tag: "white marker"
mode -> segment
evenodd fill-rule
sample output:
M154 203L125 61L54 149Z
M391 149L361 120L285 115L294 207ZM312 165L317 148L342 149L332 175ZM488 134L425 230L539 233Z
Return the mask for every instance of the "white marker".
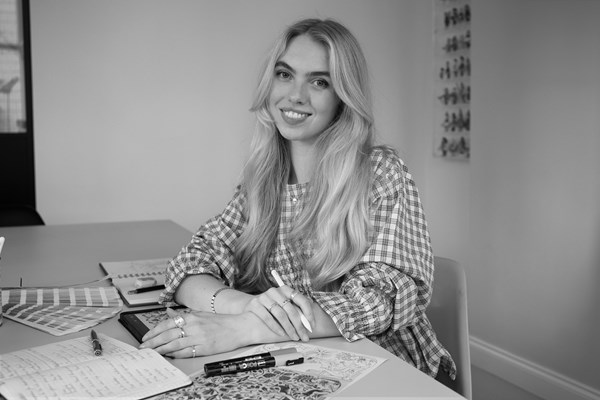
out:
M307 330L312 333L312 329L309 322L305 316L302 312L303 311L299 311L300 313L301 321ZM271 270L271 273L274 278L279 286L280 287L284 285L284 283L279 275L276 270Z

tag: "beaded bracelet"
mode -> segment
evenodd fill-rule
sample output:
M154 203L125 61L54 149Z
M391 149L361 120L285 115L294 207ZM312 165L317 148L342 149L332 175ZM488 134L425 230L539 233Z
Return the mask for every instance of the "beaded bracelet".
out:
M212 296L210 305L212 312L212 313L216 314L216 311L214 305L216 296L222 291L224 290L231 289L230 287L220 287Z

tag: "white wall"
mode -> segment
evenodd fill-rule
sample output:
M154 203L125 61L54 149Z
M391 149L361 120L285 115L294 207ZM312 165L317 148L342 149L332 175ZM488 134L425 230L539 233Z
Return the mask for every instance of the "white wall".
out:
M239 1L149 0L31 0L36 162L38 207L49 224L160 218L172 219L191 230L222 209L237 181L252 130L252 118L247 111L260 61L274 36L288 23L302 16L334 16L349 26L357 35L367 55L373 77L376 112L381 139L399 148L416 178L422 194L436 254L457 258L467 267L471 331L475 338L559 377L558 382L599 390L596 368L600 357L598 316L600 269L600 142L600 24L599 0L478 0L473 2L473 50L472 161L450 162L432 157L432 95L433 91L432 2L420 0L314 0L299 2L268 0Z
M470 205L469 276L470 282L472 334L501 348L585 384L600 390L598 363L600 357L600 290L600 156L600 2L591 0L562 1L536 0L480 0L473 3L473 127L469 201Z
M400 93L419 92L407 71L418 71L420 64L413 58L400 56L418 48L412 34L418 22L411 10L419 8L410 3L378 0L374 2L337 0L296 2L267 0L254 1L138 0L123 1L65 0L33 0L31 4L37 186L38 207L48 224L159 218L171 219L192 230L222 209L237 183L254 125L249 109L259 67L275 36L287 25L302 17L312 16L337 18L353 30L363 46L370 62L381 140L400 148L419 120L420 108ZM410 152L403 151L409 164L419 177L419 164Z
M600 358L600 314L597 309L600 299L600 179L600 2L593 0L479 0L473 2L472 93L472 157L469 163L449 163L429 157L426 171L427 209L436 250L462 261L467 269L471 333L474 338L473 360L478 366L530 391L544 399L600 399L600 382L597 365Z

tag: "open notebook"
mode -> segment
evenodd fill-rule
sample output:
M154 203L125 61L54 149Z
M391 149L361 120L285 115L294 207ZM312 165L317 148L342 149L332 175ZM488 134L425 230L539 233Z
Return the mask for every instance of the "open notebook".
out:
M165 281L165 272L169 258L126 261L106 261L100 262L100 265L110 277L114 286L116 287L124 301L129 306L134 306L157 305L159 296ZM139 293L135 293L137 280L146 278L150 278L156 281L154 285L159 286L157 289Z
M132 346L100 333L99 338L103 348L102 356L95 356L89 335L9 353L2 355L3 366L0 370L0 394L9 400L16 399L45 398L59 399L120 398L132 400L146 398L191 384L190 378L155 351L150 349L139 350Z

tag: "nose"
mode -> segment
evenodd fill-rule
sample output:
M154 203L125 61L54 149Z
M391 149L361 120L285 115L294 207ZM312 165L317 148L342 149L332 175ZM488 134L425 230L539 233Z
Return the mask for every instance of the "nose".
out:
M308 94L305 84L298 82L291 86L288 96L289 100L292 104L304 104L307 102L307 98Z

